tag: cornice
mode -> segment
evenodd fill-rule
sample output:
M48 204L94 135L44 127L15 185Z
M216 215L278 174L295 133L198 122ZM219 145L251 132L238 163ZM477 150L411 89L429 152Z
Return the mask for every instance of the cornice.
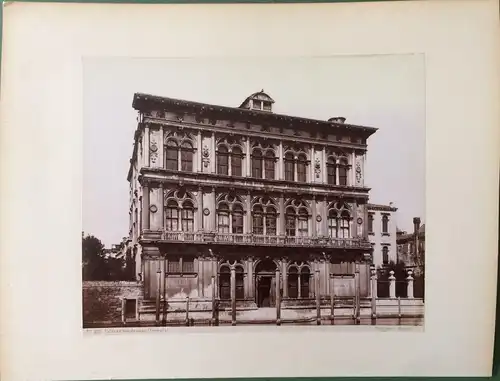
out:
M251 110L237 107L232 107L209 104L166 97L162 97L149 94L135 93L133 100L132 107L139 111L148 111L158 109L165 111L170 110L175 111L199 113L209 116L222 115L231 115L233 120L250 121L274 122L274 124L287 124L291 127L298 125L314 125L335 130L343 130L351 132L356 132L367 138L378 130L377 128L365 126L313 119L275 113Z
M368 199L368 194L371 188L346 186L346 187L320 183L300 183L282 180L257 179L245 177L235 177L211 173L191 172L173 171L162 168L153 168L143 167L140 171L140 180L141 184L159 184L164 183L199 187L208 188L221 188L236 189L248 191L257 191L263 193L273 193L302 194L322 196L334 195L341 198L361 198ZM204 179L206 182L199 182ZM177 177L170 177L173 175Z

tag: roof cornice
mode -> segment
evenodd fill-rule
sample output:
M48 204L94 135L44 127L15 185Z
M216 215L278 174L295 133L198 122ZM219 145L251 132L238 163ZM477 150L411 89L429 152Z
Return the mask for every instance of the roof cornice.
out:
M252 110L236 107L230 107L203 103L141 93L135 93L132 105L134 109L144 112L159 108L162 109L174 109L183 112L197 112L209 115L221 114L232 119L259 123L268 122L272 122L276 124L287 124L291 127L301 125L314 125L335 130L353 132L361 135L366 139L379 129L373 127L327 121L273 113L269 112Z

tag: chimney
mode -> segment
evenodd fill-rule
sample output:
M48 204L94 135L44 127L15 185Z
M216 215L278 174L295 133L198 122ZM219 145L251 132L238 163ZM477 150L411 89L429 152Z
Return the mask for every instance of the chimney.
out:
M417 234L419 232L420 226L421 221L419 217L414 217L413 219L414 229L414 233Z
M415 265L418 260L420 254L419 251L419 234L420 225L421 221L419 217L415 217L413 218L414 230L414 237L413 239L414 243L414 247L413 252L414 250L414 256L412 266L414 263Z

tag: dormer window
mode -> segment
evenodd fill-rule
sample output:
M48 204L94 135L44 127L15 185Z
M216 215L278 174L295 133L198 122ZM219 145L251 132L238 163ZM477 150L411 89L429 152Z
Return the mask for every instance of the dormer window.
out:
M253 109L260 110L262 109L262 102L259 100L255 100L254 98L253 103Z
M240 108L244 108L246 109L263 111L272 112L272 107L274 100L267 94L262 90L261 91L253 94L246 98L244 102L240 106Z

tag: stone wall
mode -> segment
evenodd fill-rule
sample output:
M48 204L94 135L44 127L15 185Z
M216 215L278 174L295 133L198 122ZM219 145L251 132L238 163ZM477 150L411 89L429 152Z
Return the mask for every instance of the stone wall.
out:
M122 318L123 300L128 299L133 300L137 300L142 298L141 284L137 282L117 281L118 282L104 281L84 281L82 289L83 297L83 322L84 328L88 323L105 322L121 322Z

